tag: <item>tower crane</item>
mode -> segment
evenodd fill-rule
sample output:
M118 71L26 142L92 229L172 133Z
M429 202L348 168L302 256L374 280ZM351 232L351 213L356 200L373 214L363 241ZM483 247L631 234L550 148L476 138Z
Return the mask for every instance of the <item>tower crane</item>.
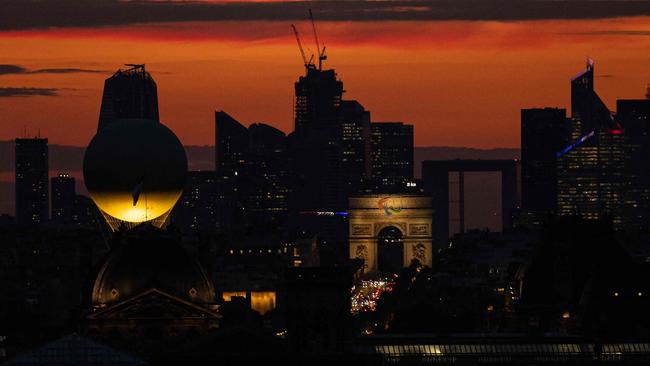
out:
M318 70L322 70L322 62L327 59L326 53L326 48L323 44L323 46L321 50L320 44L317 33L314 19L311 8L310 10L309 8L309 15L312 26L315 41L316 45L316 49L318 54Z
M298 31L294 24L291 24L301 55L304 65L307 69L312 68L314 67L313 62L313 53L309 59L308 60L302 46Z

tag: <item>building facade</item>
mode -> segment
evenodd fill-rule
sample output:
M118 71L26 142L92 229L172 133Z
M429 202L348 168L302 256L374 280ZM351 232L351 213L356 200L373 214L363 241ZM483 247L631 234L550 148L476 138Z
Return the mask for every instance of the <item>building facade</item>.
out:
M284 226L288 210L290 189L289 164L287 153L287 136L281 131L264 123L254 123L247 128L225 112L221 111L215 113L216 135L216 163L217 206L216 213L220 229L227 231L247 225L260 228Z
M566 110L557 108L521 109L521 160L522 208L530 212L540 214L557 212L557 173L556 154L568 145L569 122L566 116Z
M172 212L172 222L176 226L184 233L213 232L216 228L216 218L217 192L216 173L213 171L189 171L185 186L182 194Z
M159 115L157 93L157 87L155 82L149 73L145 71L144 65L125 65L131 67L124 70L120 69L109 78L105 80L98 125L98 131L108 126L114 121L120 119L144 119L153 120L159 122Z
M364 259L363 272L372 273L379 271L385 273L403 267L408 267L414 259L422 265L431 266L433 253L432 244L432 230L433 214L432 201L430 197L418 195L406 195L392 194L390 195L371 195L355 196L350 198L349 219L349 254L351 259ZM397 266L390 266L391 259L397 262ZM389 256L394 258L384 258Z
M48 150L48 139L44 138L19 138L15 140L15 190L16 216L17 224L21 226L33 226L41 224L48 220L49 208L49 201L48 178L49 171Z
M391 123L387 122L371 123L371 138L372 152L371 165L373 181L379 191L398 191L404 188L405 184L413 179L413 161L414 157L413 126L398 122Z
M51 213L51 220L61 223L67 223L72 221L75 213L75 203L76 197L75 178L66 173L62 173L55 177L51 177L51 202L52 206Z
M624 224L623 211L623 197L629 183L625 175L625 168L628 164L625 148L627 137L623 132L622 127L616 121L613 114L606 106L594 90L594 63L589 59L585 70L571 80L571 111L570 144L556 154L558 173L557 188L558 192L557 203L558 215L576 215L586 219L598 219L605 215L611 218L615 226L619 228Z
M647 99L617 100L617 108L616 119L621 125L625 138L626 162L625 175L630 182L623 194L624 206L622 214L626 227L635 228L646 230L650 228L648 220L650 216L650 161L648 157L650 153L650 93Z

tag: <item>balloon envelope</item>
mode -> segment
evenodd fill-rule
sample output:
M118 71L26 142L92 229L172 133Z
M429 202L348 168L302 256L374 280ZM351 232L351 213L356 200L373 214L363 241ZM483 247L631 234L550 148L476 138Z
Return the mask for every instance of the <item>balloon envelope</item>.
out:
M91 197L100 209L109 215L120 220L134 223L152 220L170 211L182 193L187 172L187 160L183 146L173 132L163 125L155 121L139 119L118 120L97 133L91 141L84 156L84 180Z

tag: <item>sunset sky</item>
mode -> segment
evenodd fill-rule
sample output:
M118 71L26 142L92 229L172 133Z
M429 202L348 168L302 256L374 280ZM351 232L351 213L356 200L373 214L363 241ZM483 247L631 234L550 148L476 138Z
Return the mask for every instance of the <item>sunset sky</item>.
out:
M171 127L185 145L210 145L214 143L214 110L224 110L246 124L263 121L288 132L292 131L293 83L303 72L302 62L290 25L295 22L308 49L315 49L304 2L271 4L263 2L227 4L212 2L87 0L105 7L74 10L73 0L60 1L70 11L41 9L47 2L10 0L0 6L0 141L39 132L53 143L86 146L96 130L103 81L125 63L144 63L158 84L161 121ZM401 121L414 124L416 146L519 147L519 109L546 106L569 107L569 79L583 69L587 56L595 59L597 92L613 110L616 98L642 98L650 78L650 16L631 17L611 0L611 12L600 8L585 19L570 15L576 10L566 6L568 13L538 13L528 8L480 16L471 5L452 15L432 11L432 4L447 4L433 1L393 1L375 2L350 0L341 2L311 1L321 39L327 46L329 59L324 66L335 69L344 83L346 99L356 99L371 111L373 121ZM137 12L126 15L129 5L155 10L145 16ZM25 2L33 6L33 17L23 16ZM648 14L644 1L637 1L641 14ZM556 1L589 6L588 2Z

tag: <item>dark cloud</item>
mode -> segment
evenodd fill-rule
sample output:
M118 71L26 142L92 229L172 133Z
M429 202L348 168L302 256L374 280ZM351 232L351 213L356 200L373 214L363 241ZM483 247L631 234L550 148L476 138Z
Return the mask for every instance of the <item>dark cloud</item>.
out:
M281 2L241 2L219 3L196 1L181 1L67 0L3 0L0 12L0 30L39 29L51 27L87 27L158 22L189 21L250 20L292 20L305 19L308 7L313 9L318 19L325 20L516 20L541 19L582 19L650 15L650 0L390 0L384 1L362 0L336 0Z
M644 30L603 30L601 31L585 32L567 33L573 35L584 35L605 36L611 35L616 36L650 36L650 31Z
M4 64L0 64L0 75L13 74L55 74L78 73L101 73L106 72L102 70L98 70L75 68L48 68L42 69L30 70L18 65Z
M4 64L0 64L0 75L11 74L19 74L26 73L28 70L20 66L16 65Z
M40 88L18 87L0 87L0 97L16 97L39 96L58 96L60 89L54 88Z
M37 74L56 74L77 73L103 73L107 71L101 70L84 69L76 68L48 68L46 69L40 69L31 71L28 73Z

